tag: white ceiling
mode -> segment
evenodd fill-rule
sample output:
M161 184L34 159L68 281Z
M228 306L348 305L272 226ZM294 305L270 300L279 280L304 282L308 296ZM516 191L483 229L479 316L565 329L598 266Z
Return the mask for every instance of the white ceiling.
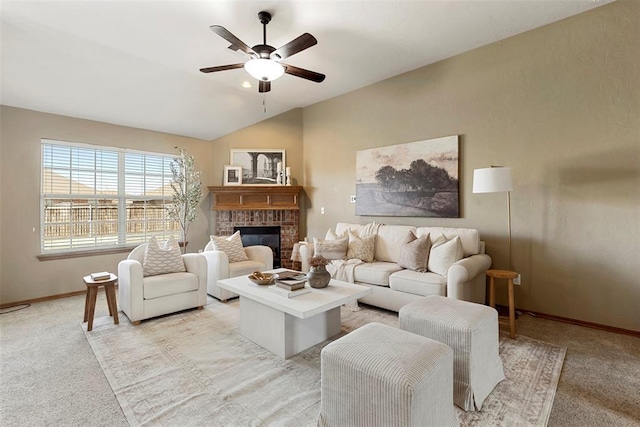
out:
M310 105L411 70L608 3L613 0L525 0L321 1L241 1L237 0L181 1L140 0L118 1L79 0L69 1L1 0L1 81L0 102L5 105L210 140L291 109ZM257 93L257 81L251 89L241 88L241 82L251 79L243 69L207 74L199 73L199 68L243 62L248 58L226 48L230 44L208 29L211 24L221 25L250 46L262 43L262 27L256 16L262 9L274 16L267 28L267 43L277 48L307 31L317 38L318 45L286 59L285 63L327 74L326 80L320 84L286 75L272 83L272 91L265 96Z

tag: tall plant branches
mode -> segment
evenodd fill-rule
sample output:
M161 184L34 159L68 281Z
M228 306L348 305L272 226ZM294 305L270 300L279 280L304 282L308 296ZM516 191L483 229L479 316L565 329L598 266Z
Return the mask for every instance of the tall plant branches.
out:
M194 167L194 157L186 154L185 149L180 149L180 157L178 157L171 162L170 167L172 174L172 179L170 184L173 191L172 204L168 209L168 214L171 219L179 223L182 231L182 238L184 242L183 248L183 252L186 252L187 238L188 229L190 225L197 217L197 210L202 198L202 192L201 188L202 184L200 180L201 171L196 171Z

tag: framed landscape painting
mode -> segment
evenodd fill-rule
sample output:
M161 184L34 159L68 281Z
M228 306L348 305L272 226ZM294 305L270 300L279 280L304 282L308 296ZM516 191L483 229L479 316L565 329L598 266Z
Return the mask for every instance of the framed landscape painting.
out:
M459 218L458 145L458 135L432 139L357 151L356 162L356 215L365 216L439 217L444 218Z
M241 168L241 179L242 185L255 185L253 186L277 185L277 172L285 170L285 150L281 149L232 149L230 152L230 163L234 166Z

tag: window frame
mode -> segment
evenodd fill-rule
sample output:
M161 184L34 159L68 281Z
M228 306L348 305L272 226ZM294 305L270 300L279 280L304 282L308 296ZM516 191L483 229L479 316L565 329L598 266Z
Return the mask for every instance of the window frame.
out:
M167 173L170 163L179 156L170 154L41 138L40 179L40 233L39 237L40 253L39 259L56 259L77 256L84 256L127 251L154 236L161 238L180 237L179 225L168 217L166 207L171 204L172 194L168 186L172 177ZM69 147L70 153L69 162L58 170L64 170L69 175L62 178L70 180L68 193L53 192L54 186L55 172L45 170L54 165L53 157L47 165L45 152L48 147ZM110 218L94 220L92 215L88 221L79 221L72 215L74 201L84 200L89 212L100 207L101 201L114 201L117 208L116 221ZM47 206L52 200L67 201L69 208L67 214L69 219L60 223L47 222ZM52 237L46 237L49 225L58 225L69 228L69 242L56 247ZM89 150L94 157L93 170L89 169L73 156L73 148L83 150ZM72 191L73 185L81 189L82 182L73 178L82 174L84 168L85 176L93 177L93 194ZM103 188L98 189L98 178L105 180L115 170L117 186L115 194L107 192ZM115 169L99 169L95 162L96 156L114 157L117 163ZM95 226L107 226L114 223L117 229L116 235L105 233L102 241L99 232L92 231ZM139 176L142 190L140 194L127 194L127 180L131 186L135 186L134 176ZM129 213L135 202L142 202L142 218L129 219ZM86 227L90 229L88 237L83 238L73 232L73 227ZM152 188L147 187L149 181L159 183L160 194L154 193ZM135 170L135 158L130 155L141 156L141 171ZM144 231L135 233L127 231L139 222ZM162 211L161 218L151 218L146 215L153 211ZM155 174L147 170L154 166L159 167L159 172ZM160 204L160 208L150 208L149 201ZM127 170L127 159L131 164L132 169ZM150 225L160 229L147 230ZM49 194L44 190L53 190ZM46 182L47 173L50 181Z

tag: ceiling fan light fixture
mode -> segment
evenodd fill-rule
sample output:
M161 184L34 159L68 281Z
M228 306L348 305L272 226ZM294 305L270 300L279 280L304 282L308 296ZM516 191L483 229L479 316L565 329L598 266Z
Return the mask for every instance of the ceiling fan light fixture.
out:
M263 59L252 59L246 62L244 65L245 70L253 77L261 81L271 81L275 80L283 75L285 71L284 67L280 63L267 59L261 58Z

